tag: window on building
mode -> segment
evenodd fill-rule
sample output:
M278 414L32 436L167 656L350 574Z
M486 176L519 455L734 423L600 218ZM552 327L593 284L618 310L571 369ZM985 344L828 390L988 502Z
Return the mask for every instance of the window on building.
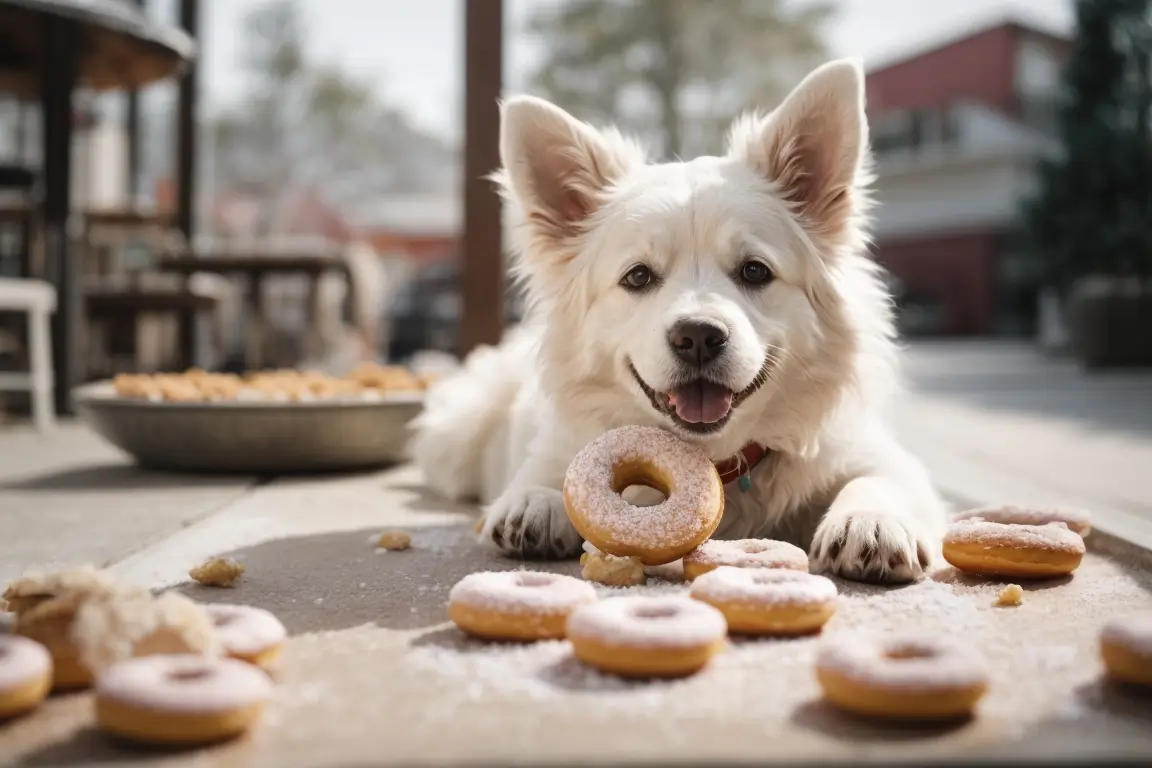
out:
M915 110L904 110L879 116L871 123L873 151L880 156L891 153L910 152L947 146L956 140L956 129L953 111L946 107Z
M1053 50L1040 40L1024 38L1017 52L1015 81L1017 97L1020 108L1021 119L1027 124L1046 133L1051 133L1055 128L1057 106L1061 85L1061 62Z

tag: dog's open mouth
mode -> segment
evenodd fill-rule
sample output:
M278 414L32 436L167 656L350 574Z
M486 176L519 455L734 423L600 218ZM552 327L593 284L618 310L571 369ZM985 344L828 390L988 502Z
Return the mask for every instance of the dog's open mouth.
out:
M677 385L668 392L658 391L648 385L629 361L629 370L655 409L668 416L679 426L688 431L703 434L719 431L726 424L735 408L763 385L767 381L770 370L770 360L766 359L764 364L751 384L740 392L736 392L720 384L705 378L697 378Z

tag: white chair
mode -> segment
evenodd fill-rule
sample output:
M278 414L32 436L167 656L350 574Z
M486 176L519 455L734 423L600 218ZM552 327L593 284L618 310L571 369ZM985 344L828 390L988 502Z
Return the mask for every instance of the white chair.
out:
M54 375L52 364L50 332L50 318L56 309L57 297L55 288L44 280L0 278L0 311L22 311L28 315L28 355L30 364L28 373L10 373L0 372L0 391L27 391L31 393L33 421L40 431L48 431L56 423L53 399Z

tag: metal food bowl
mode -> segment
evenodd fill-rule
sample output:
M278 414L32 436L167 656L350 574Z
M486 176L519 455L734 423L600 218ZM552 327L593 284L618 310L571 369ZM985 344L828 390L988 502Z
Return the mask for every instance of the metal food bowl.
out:
M299 402L255 401L183 402L155 401L118 397L110 380L80 386L73 391L75 407L80 417L105 439L134 457L142 466L175 471L269 474L338 471L376 468L406 461L409 423L423 409L423 392L392 393L376 400L350 398Z

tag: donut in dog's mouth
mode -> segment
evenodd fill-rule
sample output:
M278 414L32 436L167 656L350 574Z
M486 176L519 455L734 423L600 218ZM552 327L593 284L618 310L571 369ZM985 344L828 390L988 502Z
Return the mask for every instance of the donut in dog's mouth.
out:
M716 432L723 428L737 406L760 388L767 381L771 366L768 358L750 385L739 392L734 392L728 387L703 377L680 383L667 392L657 391L646 383L629 361L628 367L641 389L648 397L653 407L686 431L702 434Z

